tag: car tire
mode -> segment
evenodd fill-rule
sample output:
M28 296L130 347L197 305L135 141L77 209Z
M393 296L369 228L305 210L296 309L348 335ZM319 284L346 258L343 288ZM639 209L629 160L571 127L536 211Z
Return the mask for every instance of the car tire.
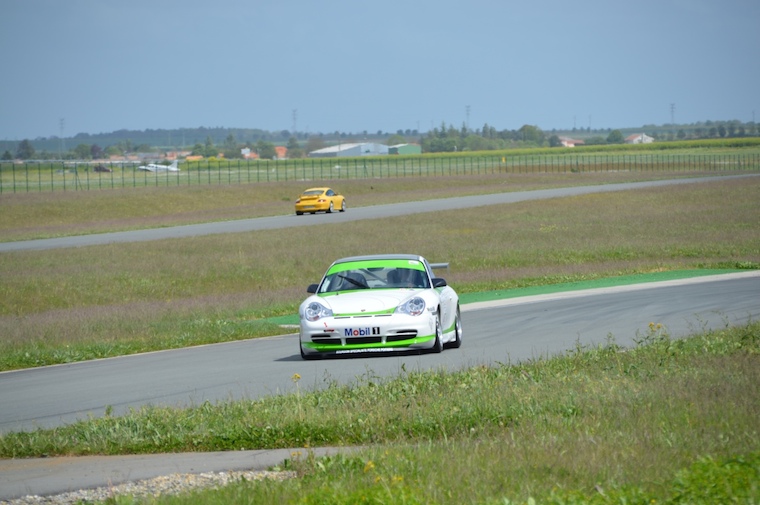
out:
M297 211L296 210L296 215L301 216L299 215L303 215L303 212Z
M452 348L459 348L462 343L462 326L461 321L460 310L457 306L454 328L455 333L455 337L453 341L447 344L447 347Z
M331 201L328 208L327 213L332 213L334 210L334 203Z
M436 318L436 330L435 328L436 336L435 341L433 346L430 350L430 352L435 353L441 353L443 350L442 336L443 338L440 316L440 308L438 314Z
M341 204L340 212L345 212L347 207L346 201L344 199Z

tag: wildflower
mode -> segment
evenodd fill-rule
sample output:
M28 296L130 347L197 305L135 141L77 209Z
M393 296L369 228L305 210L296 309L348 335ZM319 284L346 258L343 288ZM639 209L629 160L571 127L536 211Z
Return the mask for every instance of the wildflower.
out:
M366 473L367 473L371 471L375 468L375 464L370 460L365 464L364 471Z
M300 374L296 373L292 375L292 381L295 383L297 383L301 378Z

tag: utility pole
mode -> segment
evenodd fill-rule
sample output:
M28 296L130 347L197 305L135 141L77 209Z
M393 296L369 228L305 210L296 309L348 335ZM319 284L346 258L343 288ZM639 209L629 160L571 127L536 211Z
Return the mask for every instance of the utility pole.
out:
M292 136L296 138L297 124L297 109L293 109L292 114Z
M470 105L467 105L466 108L466 121L465 125L468 132L469 132L470 128L470 124L469 126L470 120Z
M64 130L65 124L65 118L60 118L59 123L60 136L59 143L59 156L62 161L63 158L63 154L65 150Z
M671 103L670 106L671 125L674 126L675 126L675 103Z

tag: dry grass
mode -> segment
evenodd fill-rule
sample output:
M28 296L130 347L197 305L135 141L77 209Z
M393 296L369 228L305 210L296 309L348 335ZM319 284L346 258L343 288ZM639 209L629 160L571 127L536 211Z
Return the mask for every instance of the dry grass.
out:
M707 175L695 172L662 172L657 174L634 172L559 174L505 174L466 176L320 181L299 181L219 186L153 187L111 190L5 194L0 198L0 241L9 241L187 224L287 214L292 213L295 200L302 190L313 185L328 185L348 196L349 207L508 191L522 191L545 188Z

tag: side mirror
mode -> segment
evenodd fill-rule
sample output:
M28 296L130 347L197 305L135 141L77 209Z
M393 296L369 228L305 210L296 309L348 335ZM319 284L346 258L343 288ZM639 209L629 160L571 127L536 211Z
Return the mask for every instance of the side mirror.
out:
M318 288L318 284L312 284L307 287L307 292L311 294L312 294L316 293Z
M447 286L447 283L445 279L441 278L433 278L432 280L433 286L433 288L439 288Z

